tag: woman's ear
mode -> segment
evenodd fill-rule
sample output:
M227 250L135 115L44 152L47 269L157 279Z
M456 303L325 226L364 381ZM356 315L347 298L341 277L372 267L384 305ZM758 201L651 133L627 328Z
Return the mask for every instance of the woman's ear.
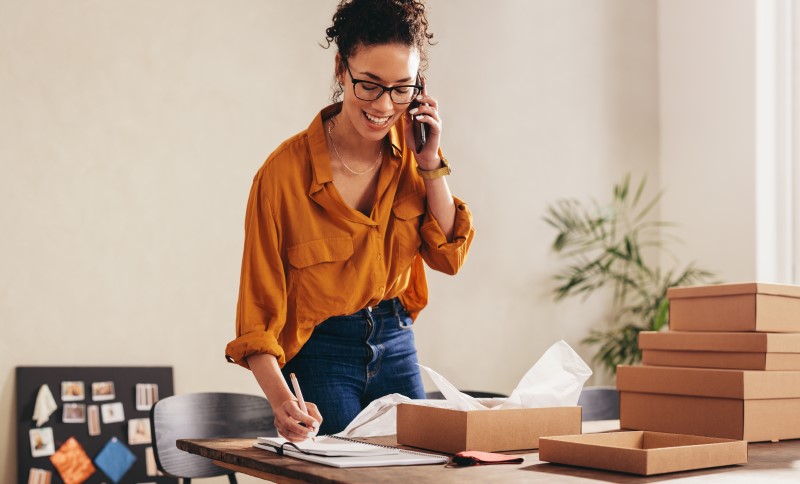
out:
M342 57L340 53L337 53L335 59L335 76L339 84L343 84L344 80L344 66Z

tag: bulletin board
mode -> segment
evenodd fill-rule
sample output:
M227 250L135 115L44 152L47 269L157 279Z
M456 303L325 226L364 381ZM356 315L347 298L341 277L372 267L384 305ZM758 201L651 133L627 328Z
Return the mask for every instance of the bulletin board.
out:
M16 367L16 386L18 473L18 482L29 482L29 475L36 482L47 482L46 473L50 472L51 484L63 483L62 477L51 459L64 457L68 448L75 449L75 441L82 447L86 458L92 461L95 471L85 482L90 484L105 482L137 483L141 482L178 483L176 478L153 475L152 443L148 443L150 429L144 429L142 419L149 419L149 406L157 400L173 395L173 371L171 367ZM34 416L37 397L43 384L48 386L56 406L46 422L37 427ZM53 450L60 455L56 456L45 455ZM81 404L85 420L81 421ZM52 442L47 440L52 433Z

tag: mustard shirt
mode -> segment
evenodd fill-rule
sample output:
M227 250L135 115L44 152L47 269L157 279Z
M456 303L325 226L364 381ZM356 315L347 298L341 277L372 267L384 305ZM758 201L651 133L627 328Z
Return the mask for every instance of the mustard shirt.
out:
M246 368L248 355L262 353L275 354L281 367L295 355L310 337L315 326L330 317L351 314L386 299L398 297L414 319L426 305L428 294L423 261L432 269L454 275L464 262L474 234L471 212L462 201L454 197L457 209L452 243L448 241L427 207L424 182L416 172L416 162L410 148L403 142L403 118L389 131L391 150L386 150L379 174L375 201L370 217L345 204L334 185L323 122L341 110L341 102L322 109L307 129L284 142L272 153L254 177L246 211L244 248L236 322L236 338L226 346L226 358Z

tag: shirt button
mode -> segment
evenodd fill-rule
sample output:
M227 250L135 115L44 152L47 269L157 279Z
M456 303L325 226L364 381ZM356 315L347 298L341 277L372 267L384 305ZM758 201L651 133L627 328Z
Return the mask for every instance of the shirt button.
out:
M378 261L380 261L382 257L381 254L377 254L376 259Z
M379 292L382 293L384 292L385 288L386 287L382 286L379 288Z

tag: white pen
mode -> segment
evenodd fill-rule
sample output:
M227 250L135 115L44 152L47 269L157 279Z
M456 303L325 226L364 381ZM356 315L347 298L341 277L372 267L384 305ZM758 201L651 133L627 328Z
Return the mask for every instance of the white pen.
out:
M298 400L298 404L300 408L304 413L308 414L307 406L306 405L297 379L294 373L290 373L290 377L295 395ZM312 441L315 442L315 437L312 437ZM306 424L301 423L302 426Z

